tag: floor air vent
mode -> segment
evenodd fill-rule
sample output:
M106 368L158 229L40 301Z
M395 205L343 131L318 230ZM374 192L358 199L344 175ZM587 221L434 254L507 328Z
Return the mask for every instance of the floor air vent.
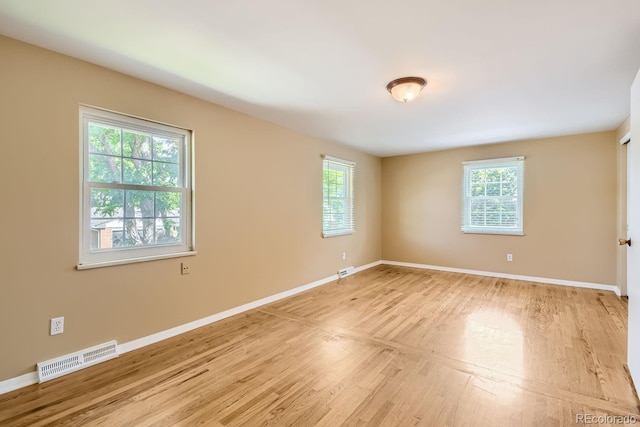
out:
M38 363L37 366L38 378L40 383L56 378L101 362L117 357L117 341L113 341L50 360Z
M355 271L354 267L352 266L345 268L338 271L338 274L339 278L340 278L353 274Z

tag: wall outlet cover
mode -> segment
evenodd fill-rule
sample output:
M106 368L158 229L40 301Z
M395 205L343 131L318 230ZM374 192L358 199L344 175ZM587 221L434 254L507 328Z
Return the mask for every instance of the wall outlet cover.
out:
M64 317L59 317L55 318L51 318L50 321L50 335L54 335L61 334L64 332Z
M181 274L184 275L188 275L190 272L190 268L189 264L183 262L182 264L181 262Z

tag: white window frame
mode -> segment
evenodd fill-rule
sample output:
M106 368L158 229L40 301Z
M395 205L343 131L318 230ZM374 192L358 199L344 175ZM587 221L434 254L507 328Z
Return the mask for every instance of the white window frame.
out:
M356 162L337 158L325 155L323 155L323 175L322 179L323 185L323 205L322 228L322 237L326 238L353 234L355 230L354 193L354 179ZM346 179L345 186L342 197L333 197L325 191L325 170L335 169L343 171L346 175ZM331 216L331 212L328 208L332 199L340 199L345 202L346 212L346 221L344 225L339 227L331 227L327 221L327 217Z
M79 106L80 142L80 251L79 262L77 266L79 270L123 264L135 263L160 259L195 255L194 240L193 194L193 164L192 159L193 145L193 135L192 131L165 124L87 106ZM91 250L91 188L112 188L116 189L157 191L168 190L181 193L181 241L175 243ZM117 183L98 183L89 181L89 139L88 134L89 122L103 124L156 135L181 139L181 149L179 162L180 174L180 182L178 187L164 187L156 185L144 185Z
M472 161L463 162L464 175L463 176L463 201L462 224L461 230L465 233L486 234L517 235L524 235L523 220L524 164L524 156L515 157ZM480 170L507 168L513 168L516 167L516 177L517 183L516 196L471 196L471 175L473 171ZM516 226L493 226L485 224L481 226L471 224L471 203L473 199L490 199L504 201L510 198L516 202Z

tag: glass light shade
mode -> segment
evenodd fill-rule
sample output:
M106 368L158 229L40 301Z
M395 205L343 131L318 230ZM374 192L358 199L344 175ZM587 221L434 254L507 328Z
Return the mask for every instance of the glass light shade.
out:
M421 91L426 84L424 79L416 77L407 77L403 78L397 79L388 84L387 87L393 98L401 102L405 103L415 98Z

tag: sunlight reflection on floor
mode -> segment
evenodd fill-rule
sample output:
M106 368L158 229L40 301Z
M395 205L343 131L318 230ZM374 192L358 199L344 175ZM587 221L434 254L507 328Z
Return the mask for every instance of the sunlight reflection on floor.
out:
M463 337L464 341L464 359L468 362L521 378L525 375L523 363L524 335L519 324L510 317L497 310L484 309L475 312L468 316ZM490 385L490 389L481 381L474 381L474 385L498 397L508 404L516 395L518 382L496 386L495 382Z

